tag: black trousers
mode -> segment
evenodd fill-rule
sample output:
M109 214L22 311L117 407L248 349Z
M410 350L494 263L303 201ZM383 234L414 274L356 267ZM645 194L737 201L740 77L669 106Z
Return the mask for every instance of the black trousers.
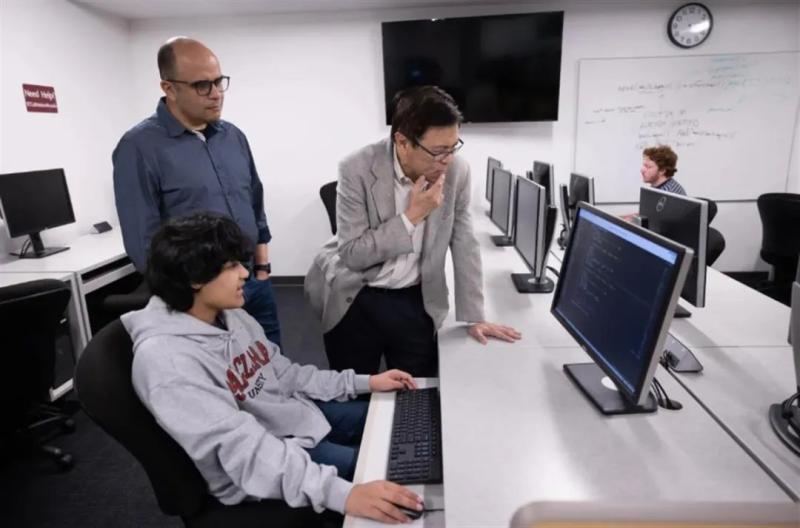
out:
M351 368L359 374L375 374L379 372L381 356L385 356L387 368L399 368L417 377L436 377L438 372L438 343L433 321L424 309L421 287L417 285L402 289L385 289L366 286L358 294L342 320L331 330L323 336L327 355L331 369L340 370Z

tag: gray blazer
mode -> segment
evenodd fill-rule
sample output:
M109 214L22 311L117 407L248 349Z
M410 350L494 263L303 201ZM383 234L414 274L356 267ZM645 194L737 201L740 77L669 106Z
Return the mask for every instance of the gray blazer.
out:
M395 210L393 145L389 138L365 147L347 157L340 163L337 191L337 236L332 238L315 258L305 278L305 295L322 321L323 333L332 330L342 318L362 287L375 279L385 261L413 251L412 240L405 227L399 212ZM469 206L471 190L469 165L457 156L448 168L444 189L443 203L426 218L420 262L421 284L425 310L432 318L436 328L441 327L449 308L445 268L447 248L451 250L454 270L456 317L458 321L477 322L484 321L481 261L479 247L472 228Z

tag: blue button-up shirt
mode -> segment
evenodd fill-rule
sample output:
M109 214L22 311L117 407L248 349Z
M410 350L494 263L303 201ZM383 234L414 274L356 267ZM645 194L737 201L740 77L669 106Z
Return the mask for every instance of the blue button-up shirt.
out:
M208 125L204 131L205 141L187 129L171 114L162 97L155 113L127 132L119 142L113 153L115 199L126 251L139 272L145 270L151 237L164 220L202 211L212 211L231 217L254 244L267 243L271 239L263 204L263 190L246 137L236 126L222 120Z

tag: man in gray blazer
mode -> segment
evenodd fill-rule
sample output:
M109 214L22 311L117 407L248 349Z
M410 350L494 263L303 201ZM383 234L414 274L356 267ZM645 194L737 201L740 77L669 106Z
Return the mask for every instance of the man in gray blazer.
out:
M362 148L340 162L337 195L337 236L324 246L305 278L306 296L322 319L326 351L332 369L355 368L358 372L377 373L383 353L389 368L400 368L416 376L437 376L438 350L436 334L449 310L445 268L446 253L449 246L454 267L456 320L467 322L470 335L484 344L490 336L513 342L521 337L515 329L484 321L481 262L478 243L472 229L469 208L471 190L469 165L455 155L463 143L459 136L461 114L451 96L435 86L409 88L395 97L390 138Z

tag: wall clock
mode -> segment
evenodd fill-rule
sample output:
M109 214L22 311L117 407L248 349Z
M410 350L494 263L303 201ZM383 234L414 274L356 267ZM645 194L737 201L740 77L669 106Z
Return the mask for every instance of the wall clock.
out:
M698 3L688 3L675 10L669 18L667 28L667 34L672 43L679 47L687 49L697 46L705 41L710 34L713 26L713 19L710 11L705 5Z

